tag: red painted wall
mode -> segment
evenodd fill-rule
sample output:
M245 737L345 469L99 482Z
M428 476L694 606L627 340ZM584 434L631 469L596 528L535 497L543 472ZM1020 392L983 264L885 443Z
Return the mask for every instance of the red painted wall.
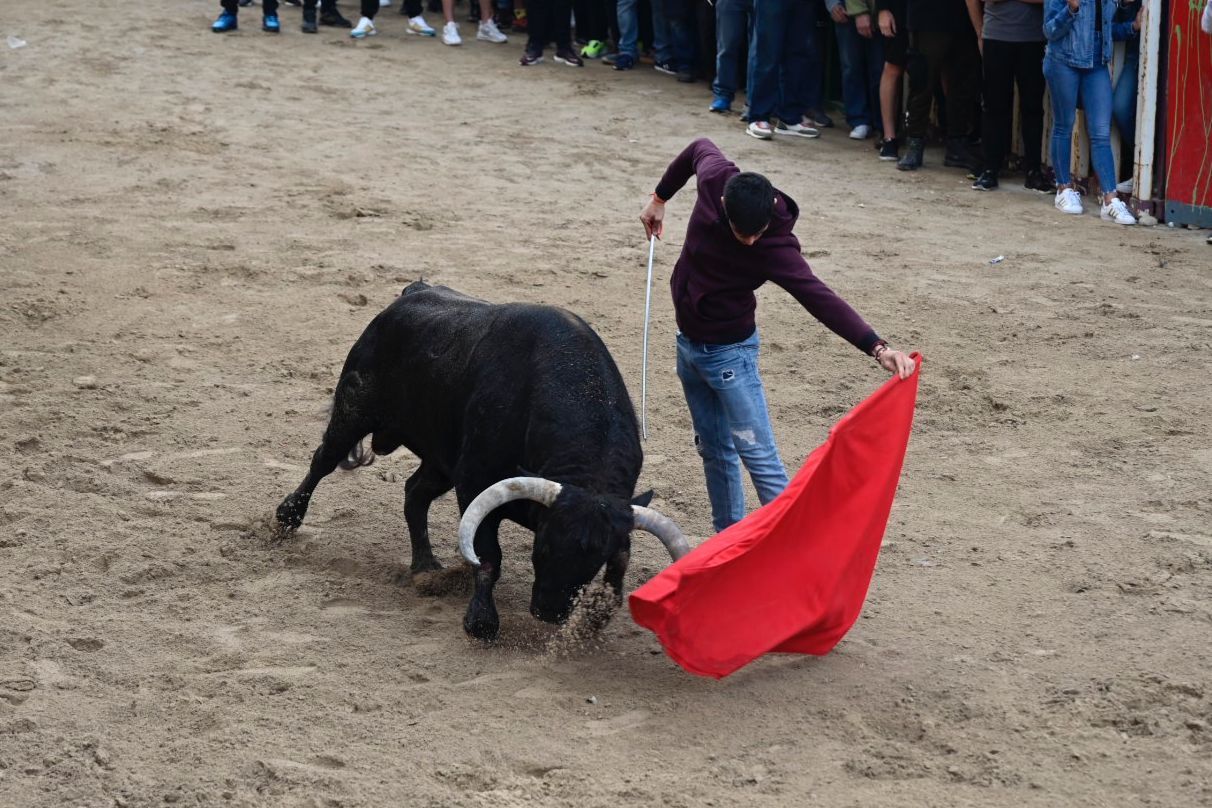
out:
M1166 174L1165 191L1167 220L1212 227L1212 37L1200 31L1200 18L1206 0L1173 0L1170 12L1166 88Z

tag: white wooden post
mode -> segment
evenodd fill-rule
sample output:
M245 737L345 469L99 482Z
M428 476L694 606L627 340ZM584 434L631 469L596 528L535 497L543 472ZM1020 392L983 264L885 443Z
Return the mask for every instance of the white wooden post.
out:
M1141 202L1151 202L1153 197L1153 167L1155 159L1156 122L1159 75L1159 58L1161 43L1162 0L1144 0L1141 32L1138 97L1134 176L1134 196ZM1161 206L1154 208L1155 216L1160 212Z

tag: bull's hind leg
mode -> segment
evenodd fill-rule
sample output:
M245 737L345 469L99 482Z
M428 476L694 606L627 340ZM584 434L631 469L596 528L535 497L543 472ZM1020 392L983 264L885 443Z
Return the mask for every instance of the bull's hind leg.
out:
M365 385L355 371L342 377L335 393L332 413L320 445L314 452L308 473L297 489L286 497L275 511L278 530L288 535L300 526L307 511L312 493L320 481L329 474L354 451L363 437L373 431L373 422L368 419L369 407L365 406L366 394Z
M429 507L434 500L449 491L454 485L445 475L422 462L419 468L410 476L405 485L404 511L410 539L412 556L409 570L414 574L422 572L440 570L441 565L434 556L428 533L427 523Z

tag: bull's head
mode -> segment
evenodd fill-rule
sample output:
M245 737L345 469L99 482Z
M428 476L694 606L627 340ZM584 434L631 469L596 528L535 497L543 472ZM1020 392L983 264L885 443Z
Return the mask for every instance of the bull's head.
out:
M530 612L546 622L560 622L567 618L581 589L592 580L603 566L607 566L607 578L619 594L630 551L630 533L637 528L656 535L675 561L689 551L689 546L676 524L656 511L646 507L650 495L631 502L590 492L575 486L560 484L538 477L515 477L498 482L481 493L465 510L460 526L460 548L465 559L474 566L480 565L474 549L474 537L479 524L488 513L510 501L528 499L547 506L536 527L532 558L535 575Z

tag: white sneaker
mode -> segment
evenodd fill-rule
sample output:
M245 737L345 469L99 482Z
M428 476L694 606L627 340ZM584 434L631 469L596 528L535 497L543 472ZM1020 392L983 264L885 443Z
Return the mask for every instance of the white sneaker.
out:
M866 140L870 135L871 131L871 127L865 124L861 124L854 127L849 134L849 139L860 140Z
M781 135L788 135L807 138L816 138L820 136L819 130L802 122L798 123L785 123L781 121L774 128L774 134Z
M406 30L411 34L430 37L436 36L436 32L426 21L421 15L409 18Z
M379 3L380 7L389 7L391 4L391 0L379 0Z
M1134 191L1134 178L1130 178L1122 182L1118 183L1115 190L1118 193L1131 195Z
M1074 189L1070 188L1064 188L1058 192L1055 198L1055 207L1062 212L1068 214L1081 215L1084 211L1080 197Z
M1122 200L1115 198L1108 204L1101 205L1101 218L1106 221L1112 221L1121 225L1133 225L1137 224L1137 220L1129 210Z
M370 36L376 35L377 31L372 20L364 16L359 19L358 23L350 32L350 36L357 39L361 39Z
M498 28L494 20L490 19L480 22L477 31L476 39L499 44L508 42L508 38Z
M773 131L771 125L766 121L753 121L748 124L746 131L749 135L755 138L765 140L769 140L773 138Z
M444 24L442 36L442 40L446 45L455 46L461 45L462 41L457 23L453 21Z

